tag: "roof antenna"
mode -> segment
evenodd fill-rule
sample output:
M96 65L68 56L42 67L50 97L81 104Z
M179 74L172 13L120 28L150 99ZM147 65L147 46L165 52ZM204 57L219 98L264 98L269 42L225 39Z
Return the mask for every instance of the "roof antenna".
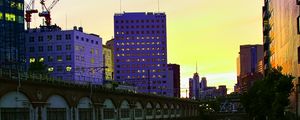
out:
M196 73L198 73L198 65L196 60Z

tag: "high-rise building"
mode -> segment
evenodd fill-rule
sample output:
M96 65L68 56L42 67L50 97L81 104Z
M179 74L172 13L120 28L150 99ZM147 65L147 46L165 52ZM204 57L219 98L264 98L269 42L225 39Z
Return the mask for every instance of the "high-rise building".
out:
M105 73L104 71L105 76L105 80L113 80L112 76L113 74L113 66L114 68L113 63L113 50L109 47L105 45L101 46L103 47L103 66L105 66Z
M167 76L171 79L168 79L173 81L173 90L169 92L173 92L175 94L172 96L180 98L180 65L176 64L168 64L168 71L172 72L171 73L171 74Z
M290 74L297 78L293 81L295 88L294 92L290 96L291 105L291 110L295 112L299 117L300 113L300 102L299 97L300 93L298 87L299 89L300 71L300 44L299 40L300 30L300 11L299 13L300 5L300 0L264 0L263 15L263 20L264 50L265 57L264 62L264 68L267 69L271 67L275 67L280 66L283 68L282 72L286 74Z
M25 53L24 22L24 0L0 0L0 68L2 68L5 70L2 72L8 72L9 68L13 71L20 71L25 70Z
M196 74L195 72L193 78L190 78L189 81L189 98L192 99L198 99L200 95L200 86L199 79L199 75L196 71Z
M30 66L30 63L37 61L42 62L47 65L47 69L51 77L64 80L73 81L80 83L87 83L91 82L97 84L102 84L103 65L102 46L102 39L97 35L84 33L81 26L78 30L75 26L73 30L67 30L63 31L57 26L52 28L44 27L33 29L28 30L26 34L26 44L27 50L26 54L27 62L27 66Z
M174 86L169 86L169 82L170 82L167 78L167 48L166 13L152 13L150 12L146 13L142 12L140 13L127 13L115 14L114 19L114 31L115 35L114 44L114 67L114 77L116 81L122 82L135 83L138 87L138 92L150 93L154 93L169 96L173 96L172 94L167 92Z
M248 90L252 85L254 81L262 77L262 73L257 72L262 68L259 68L259 64L263 58L263 45L241 45L240 48L239 56L237 60L237 83L236 92L243 92Z
M205 91L207 88L207 81L206 77L202 77L201 79L200 86L201 91Z

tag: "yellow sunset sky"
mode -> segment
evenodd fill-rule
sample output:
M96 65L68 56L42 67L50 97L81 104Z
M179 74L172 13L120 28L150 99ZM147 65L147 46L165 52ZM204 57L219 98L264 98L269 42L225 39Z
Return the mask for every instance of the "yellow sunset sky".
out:
M198 64L198 72L201 77L207 77L209 86L226 85L232 93L236 78L236 60L239 50L239 45L246 44L262 44L262 10L263 0L160 0L160 11L167 13L168 59L168 63L173 63L180 64L181 68L181 86L183 89L188 88L188 80L196 70L196 61ZM120 0L60 0L58 4L52 9L52 22L56 23L64 29L72 29L73 26L83 26L85 32L99 34L103 39L103 44L114 36L113 29L113 19L114 13L120 13ZM122 0L122 11L129 12L158 12L158 0ZM33 25L38 26L43 22L36 14L33 18ZM41 8L37 0L36 8ZM185 90L183 90L182 96L185 96ZM46 0L49 5L51 0Z

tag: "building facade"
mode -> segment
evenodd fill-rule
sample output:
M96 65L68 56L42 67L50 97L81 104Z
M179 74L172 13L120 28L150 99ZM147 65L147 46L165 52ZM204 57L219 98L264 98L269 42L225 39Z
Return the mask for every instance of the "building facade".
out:
M93 83L102 84L103 63L102 52L102 39L97 35L84 33L81 26L78 30L75 26L73 30L62 30L57 26L53 28L42 27L34 29L30 29L26 34L26 41L27 53L26 51L27 66L29 67L31 62L43 62L47 66L47 70L51 77L58 79L87 83Z
M263 45L241 45L240 48L239 56L237 60L237 77L236 92L238 92L240 93L248 90L256 80L261 78L263 73L259 72L261 68L259 67L260 63L263 59ZM258 75L253 75L256 74Z
M25 57L25 51L24 24L24 0L0 0L0 68L5 68L3 72L8 72L8 70L16 71L19 70L25 70L25 61L24 63Z
M114 69L113 62L113 50L109 47L105 45L101 46L103 47L103 63L104 65L102 66L105 66L105 72L102 74L105 74L105 80L113 80L113 70L114 72L113 67Z
M181 97L180 92L181 88L180 90L181 86L180 88L180 65L176 64L168 64L168 71L172 72L173 73L167 76L170 78L172 75L172 79L169 79L169 80L173 81L173 91L172 91L174 95L172 96L180 98Z
M299 49L300 43L299 39L300 27L300 11L299 13L300 5L300 0L264 0L263 15L263 30L264 52L265 56L264 63L264 68L267 69L271 67L275 67L280 66L283 68L283 73L292 75L296 78L293 81L295 88L294 92L290 96L291 105L291 110L295 112L299 117L300 113L299 89L299 85L300 67L299 65L300 61L300 47Z
M165 13L149 13L129 13L115 14L114 19L114 31L115 35L114 44L114 69L115 73L114 77L116 81L123 82L127 82L137 84L139 92L161 94L159 95L173 96L168 91L174 86L169 86L169 82L172 82L167 79L167 56L166 15Z

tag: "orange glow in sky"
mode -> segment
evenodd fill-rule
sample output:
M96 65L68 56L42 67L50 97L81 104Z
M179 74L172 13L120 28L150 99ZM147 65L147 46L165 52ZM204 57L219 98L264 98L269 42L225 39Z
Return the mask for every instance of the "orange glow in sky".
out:
M236 82L236 60L239 50L239 45L246 44L262 44L262 9L263 1L255 0L160 0L160 11L167 14L168 55L168 63L176 63L181 65L181 88L188 88L188 80L196 70L196 61L198 64L198 72L201 77L207 77L209 86L227 85L231 93ZM113 37L113 14L120 12L120 0L60 0L58 4L52 9L52 16L53 22L65 29L71 29L75 26L83 26L85 32L99 34L103 39L103 43ZM122 0L122 11L129 12L158 12L158 0ZM33 18L33 25L38 26L43 22L36 14ZM35 8L42 8L37 3ZM185 96L185 90L183 90L182 96Z

